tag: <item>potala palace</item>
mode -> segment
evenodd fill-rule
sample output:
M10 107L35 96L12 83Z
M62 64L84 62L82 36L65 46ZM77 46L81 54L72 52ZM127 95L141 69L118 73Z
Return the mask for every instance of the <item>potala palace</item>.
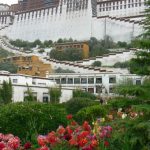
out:
M18 4L10 6L2 4L0 4L0 36L6 36L10 39L20 39L29 41L33 41L39 38L41 41L50 40L56 41L60 38L70 38L78 40L87 40L91 37L95 37L98 39L104 39L107 34L115 41L124 41L129 42L133 38L137 36L142 33L142 27L141 23L144 16L143 12L145 8L145 0L42 0L44 1L38 0L29 0L27 1L23 0L19 0Z

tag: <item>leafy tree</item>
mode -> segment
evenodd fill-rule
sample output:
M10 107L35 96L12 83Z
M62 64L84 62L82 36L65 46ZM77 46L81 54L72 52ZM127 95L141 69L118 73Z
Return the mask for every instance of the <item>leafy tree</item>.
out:
M113 67L118 68L129 68L130 64L127 60L126 62L119 62L115 63Z
M6 104L13 102L12 101L12 92L13 92L11 80L8 81L10 82L3 81L3 83L1 87L0 88L0 95L1 101L0 99L1 103Z
M58 67L55 71L55 73L76 73L72 70L67 69L63 69L59 67L59 69Z
M136 47L144 49L143 51L140 51L136 53L136 55L137 57L132 59L130 65L131 63L130 68L130 72L133 73L139 74L142 75L150 75L150 50L149 52L150 48L150 0L148 0L147 2L146 0L147 9L146 7L145 14L145 19L142 21L144 22L143 26L145 31L144 32L140 37L136 39L132 42Z
M24 97L24 101L31 102L36 101L35 97L34 97L32 89L27 85L27 91L24 93L28 94Z
M12 73L17 73L17 69L18 69L17 65L14 64L9 62L4 62L0 63L0 70L10 71L8 72Z
M61 87L52 87L49 89L50 101L50 102L54 104L59 103L59 100L61 96Z
M73 61L82 60L83 56L82 51L81 49L71 48L66 48L68 49L64 49L63 51L54 50L56 49L51 50L50 55L50 57L55 59L60 60Z
M96 61L91 65L94 67L101 67L101 62L100 61Z

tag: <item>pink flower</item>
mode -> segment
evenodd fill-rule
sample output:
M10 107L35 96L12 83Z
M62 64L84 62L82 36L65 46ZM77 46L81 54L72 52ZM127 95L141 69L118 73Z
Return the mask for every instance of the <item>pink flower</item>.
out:
M47 140L46 136L39 135L37 139L39 145L41 146L45 146L47 142Z
M20 139L17 137L12 137L14 138L10 138L8 142L8 146L13 149L15 150L19 148L20 144Z
M59 126L58 130L57 128L57 133L61 135L63 135L65 132L66 131L64 127L63 126Z

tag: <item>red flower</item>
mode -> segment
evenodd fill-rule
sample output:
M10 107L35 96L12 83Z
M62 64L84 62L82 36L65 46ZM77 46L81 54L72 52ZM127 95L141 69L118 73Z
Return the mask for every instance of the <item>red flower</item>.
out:
M82 131L78 136L78 138L79 140L88 136L90 132L88 131Z
M78 145L77 141L73 138L69 140L69 144L73 146L74 144L74 146Z
M66 118L69 120L71 120L73 118L72 114L69 114L69 116L68 114Z
M70 135L74 132L73 131L70 127L71 126L67 126L66 129L69 135Z
M6 147L4 146L6 146L4 142L0 142L0 150L4 150L2 149Z
M32 144L29 142L28 142L24 144L24 149L26 150L31 148Z
M57 128L57 133L61 135L63 135L65 132L66 131L64 127L63 126L59 126L58 130Z
M104 143L105 147L109 147L109 142L108 141L104 141Z
M88 142L89 141L85 138L83 139L81 139L78 143L80 147L84 147Z
M58 140L58 138L56 136L54 131L53 131L49 133L47 138L50 144L54 145Z
M77 122L73 121L71 123L72 126L76 126L77 124Z
M97 140L92 140L91 143L91 147L93 147L93 148L98 146L98 144Z
M37 139L39 145L41 146L45 146L47 142L47 140L46 136L39 135Z
M84 130L90 131L91 129L91 128L88 122L86 121L85 121L82 126L83 126Z

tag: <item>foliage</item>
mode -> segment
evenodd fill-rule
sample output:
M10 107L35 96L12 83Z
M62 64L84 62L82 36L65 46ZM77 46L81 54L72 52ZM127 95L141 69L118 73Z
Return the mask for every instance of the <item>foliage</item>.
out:
M90 106L82 109L77 112L76 116L75 116L78 121L83 122L85 120L89 121L90 122L94 121L95 118L105 117L107 113L107 108L101 105L96 105L94 106Z
M125 62L119 62L115 63L113 67L118 68L129 68L129 62L127 61Z
M12 39L10 42L11 44L17 47L27 49L28 50L37 46L37 45L41 48L51 47L53 45L53 41L50 41L52 40L42 42L38 39L33 42L25 41L18 39L14 41Z
M125 42L118 41L117 43L118 47L123 48L127 48L128 46L129 45Z
M112 40L109 44L109 40L106 42L108 42L107 45L108 43L107 47L104 40L102 40L100 41L95 38L96 37L91 37L91 39L89 41L90 55L90 57L94 57L103 55L108 53L110 52L106 49L111 48L113 47L109 46L112 44Z
M9 62L1 62L0 65L0 70L10 71L8 72L13 73L17 73L17 69L18 69L17 65L14 64Z
M61 96L61 87L52 87L49 89L50 101L50 102L54 104L59 103L59 100Z
M101 67L101 62L100 61L96 61L92 63L92 66L95 67Z
M18 136L22 139L26 141L28 140L34 142L37 135L40 134L45 134L50 130L55 130L57 126L61 124L66 125L66 113L64 109L59 107L48 104L39 103L31 102L29 103L25 102L23 103L14 103L1 106L0 113L0 132L7 133L11 133Z
M98 102L92 100L87 98L73 97L75 98L73 98L67 102L65 103L65 107L67 111L68 114L76 114L80 109L90 106L98 104Z
M143 37L147 39L150 39L150 0L148 0L145 2L147 7L146 6L145 13L144 26L144 27L145 33L144 31Z
M29 102L37 101L38 100L34 97L32 89L27 85L27 91L25 92L26 96L24 97L24 101Z
M12 84L10 80L8 81L10 82L3 81L2 86L0 88L0 103L5 104L11 103L12 101L12 92L13 94Z
M50 55L50 57L58 60L73 61L82 60L83 58L83 53L81 49L73 48L67 48L63 50L62 51L56 50L55 49L51 50Z
M0 59L1 59L5 58L9 56L13 56L13 53L7 51L2 49L1 47L0 49Z
M140 51L136 53L137 58L133 58L130 63L130 72L133 73L143 75L150 75L150 52L144 51Z
M79 90L81 89L77 89L73 91L73 98L82 97L83 98L87 98L92 100L96 100L96 96L95 95L85 91Z
M72 70L67 69L63 69L59 67L59 69L58 67L55 71L55 73L76 73Z
M127 108L132 106L133 105L138 105L144 102L140 99L132 99L126 98L118 97L113 99L109 101L108 100L108 105L109 105L111 109L117 110L119 108Z
M133 73L143 75L150 75L150 51L149 53L150 45L150 0L146 1L146 3L147 6L145 12L145 19L143 21L144 33L139 37L133 41L132 42L136 47L144 49L146 51L139 51L136 55L137 57L132 59L131 61L130 72Z

